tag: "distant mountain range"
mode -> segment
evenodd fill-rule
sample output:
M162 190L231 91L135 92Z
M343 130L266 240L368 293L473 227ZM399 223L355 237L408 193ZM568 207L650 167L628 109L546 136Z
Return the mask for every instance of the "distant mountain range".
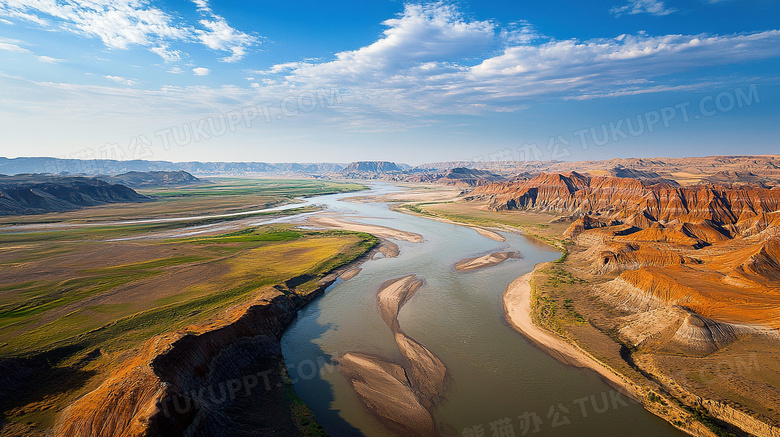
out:
M684 158L619 158L602 161L579 161L573 162L551 161L452 161L423 164L413 167L405 164L386 161L359 161L347 164L339 163L275 163L253 162L198 162L83 160L51 158L0 158L0 174L41 173L88 176L126 174L133 172L180 171L203 176L227 176L306 177L340 179L376 179L412 182L432 182L451 185L477 186L492 182L527 180L543 172L566 172L573 171L594 176L610 176L637 179L649 182L686 185L715 183L727 186L749 185L768 188L780 185L780 156L774 155L757 156L719 156ZM127 179L110 181L135 186L141 182Z
M135 171L139 172L162 171L185 171L191 174L220 176L233 176L257 174L302 174L317 175L342 170L347 164L329 163L277 163L273 164L260 162L181 162L136 160L124 161L98 159L94 160L87 160L35 157L24 157L11 159L0 157L0 174L41 173L72 175L111 175Z

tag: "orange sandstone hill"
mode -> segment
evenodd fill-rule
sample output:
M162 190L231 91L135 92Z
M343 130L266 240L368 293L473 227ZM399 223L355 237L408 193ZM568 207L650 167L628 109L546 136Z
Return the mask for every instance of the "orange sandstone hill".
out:
M766 216L780 210L780 191L761 188L745 189L733 189L716 186L675 187L668 184L649 184L638 179L610 177L590 177L573 172L566 174L542 174L530 180L507 183L495 183L478 187L472 192L472 196L487 199L492 210L519 209L535 209L580 217L593 214L608 220L616 220L646 229L653 222L665 223L675 221L686 223L701 223L707 221L713 226L722 226L718 233L725 231L739 234L742 229L748 227L765 227L777 218Z
M472 199L485 200L491 210L525 209L557 213L572 222L564 236L586 249L576 255L595 275L610 275L611 280L602 286L603 294L617 305L631 311L647 311L675 304L699 315L727 323L760 325L774 329L780 329L780 191L762 188L727 188L715 185L681 187L666 183L650 183L636 179L598 176L590 177L572 172L565 174L542 174L530 180L507 183L496 183L477 187L470 195Z

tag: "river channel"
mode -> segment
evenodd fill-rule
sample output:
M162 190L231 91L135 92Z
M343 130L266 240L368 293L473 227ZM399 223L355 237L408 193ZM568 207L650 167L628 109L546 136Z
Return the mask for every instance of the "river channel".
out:
M311 409L320 423L331 436L393 436L359 401L348 382L332 363L348 351L370 354L401 363L402 359L389 328L381 319L377 309L377 292L382 282L410 274L417 275L426 282L400 312L399 320L402 330L441 359L448 369L450 380L433 412L440 434L456 436L610 436L657 437L686 435L618 393L591 371L566 366L535 347L508 325L503 312L502 295L507 285L519 276L532 270L537 263L555 260L561 255L549 246L514 233L501 233L507 241L500 242L483 237L472 229L393 211L383 202L355 203L341 199L382 194L404 189L385 183L374 183L370 191L322 196L308 199L307 203L325 206L325 211L351 221L389 227L422 235L425 241L418 243L394 240L401 249L397 258L376 259L365 262L358 276L346 281L337 281L320 297L301 310L282 338L283 354L297 394ZM506 261L496 266L468 272L455 271L453 265L460 260L495 251L519 251L523 258Z

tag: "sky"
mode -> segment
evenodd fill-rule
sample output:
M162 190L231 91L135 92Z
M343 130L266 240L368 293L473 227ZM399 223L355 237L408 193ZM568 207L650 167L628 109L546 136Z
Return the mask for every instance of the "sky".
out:
M773 0L715 0L483 1L410 2L383 0L216 1L212 0L0 0L0 157L43 156L88 159L199 161L325 162L387 160L411 164L444 161L539 160L598 160L619 157L664 157L780 153L780 2Z

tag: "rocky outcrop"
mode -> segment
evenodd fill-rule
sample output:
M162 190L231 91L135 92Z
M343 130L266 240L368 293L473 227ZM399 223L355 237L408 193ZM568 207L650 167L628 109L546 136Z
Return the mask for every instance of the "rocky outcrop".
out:
M657 266L661 267L669 265L690 264L697 264L702 262L694 257L684 255L677 251L661 250L649 244L642 244L635 242L605 241L594 241L586 252L588 257L591 261L591 271L596 274L604 274L615 271L634 270L648 266Z
M96 389L80 398L62 413L54 430L55 435L80 436L166 436L197 432L215 421L231 422L228 416L221 414L218 407L225 397L215 391L228 392L224 377L230 374L238 383L233 394L246 390L249 384L258 391L265 390L256 373L244 373L254 359L268 359L280 353L279 339L284 328L294 317L296 306L292 298L278 291L267 290L252 302L230 310L225 318L205 325L188 328L184 331L158 336L147 342L136 356L112 374ZM242 343L243 354L234 354L234 359L226 362L220 356L235 345ZM229 435L229 425L222 427L221 433ZM222 366L214 366L219 360Z
M755 436L764 437L780 437L780 427L774 426L766 423L748 414L722 402L706 399L699 398L699 403L709 414L718 419L733 424Z
M342 169L329 175L339 178L360 179L386 179L403 171L402 167L394 162L382 161L359 161L357 162L352 162Z
M751 249L751 252L743 262L724 278L724 282L731 285L743 288L752 288L761 287L768 281L776 284L780 284L780 237L773 237Z
M575 238L581 234L586 230L611 226L619 225L619 222L614 221L610 222L603 221L592 217L587 214L579 218L576 218L564 233L564 236L568 238Z
M658 351L668 353L684 353L688 355L701 356L707 355L725 347L737 340L740 335L760 334L760 331L749 327L722 323L696 314L682 306L664 306L653 310L636 313L626 317L622 321L619 332L624 341L643 352L652 351Z
M485 170L458 167L456 168L433 172L414 172L402 179L406 182L428 182L451 186L474 187L505 180L505 178Z

